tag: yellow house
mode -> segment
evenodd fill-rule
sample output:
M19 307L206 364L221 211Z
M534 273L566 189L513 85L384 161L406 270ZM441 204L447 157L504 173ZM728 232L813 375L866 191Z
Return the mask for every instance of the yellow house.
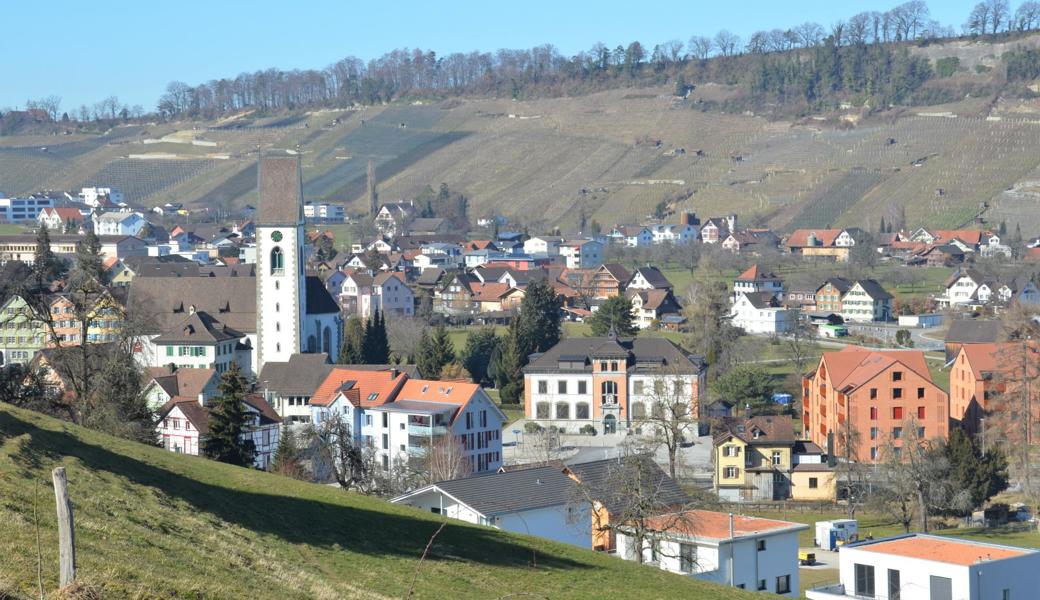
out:
M758 416L737 423L714 437L714 488L720 499L731 501L768 501L794 499L821 499L834 497L834 480L832 471L823 459L823 452L817 445L796 439L791 418L786 416Z

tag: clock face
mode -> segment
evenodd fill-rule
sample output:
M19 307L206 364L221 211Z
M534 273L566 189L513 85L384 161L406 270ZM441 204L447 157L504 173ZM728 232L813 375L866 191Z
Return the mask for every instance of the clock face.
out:
M276 242L280 242L282 239L282 233L279 231L274 231L271 235L271 239Z

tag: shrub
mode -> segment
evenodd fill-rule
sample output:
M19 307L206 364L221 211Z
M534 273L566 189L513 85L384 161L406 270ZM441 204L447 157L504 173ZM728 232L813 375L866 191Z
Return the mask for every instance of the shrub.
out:
M594 436L597 435L597 431L595 427L591 424L585 424L580 428L579 433L583 435L590 435Z
M524 427L525 433L533 434L537 433L541 433L543 431L543 427L537 423L528 421L530 422L526 422Z

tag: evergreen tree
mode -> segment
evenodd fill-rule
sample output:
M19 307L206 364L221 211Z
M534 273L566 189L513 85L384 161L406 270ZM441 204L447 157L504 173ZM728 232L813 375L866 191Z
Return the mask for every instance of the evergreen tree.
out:
M1007 233L1007 227L1006 220L1002 220L999 225L998 232L999 236L1004 237Z
M292 427L286 422L279 431L279 441L271 467L271 471L291 478L302 479L305 475L305 470L302 463L302 457L296 435Z
M524 382L522 370L527 356L520 350L520 329L518 320L514 319L510 325L508 335L500 345L501 350L495 358L495 363L493 369L496 383L500 391L500 398L503 403L518 403L523 396Z
M356 316L351 316L347 320L344 326L343 339L338 357L338 364L363 364L364 356L362 351L365 335L365 327L361 320Z
M969 508L962 513L967 514L970 510L982 507L989 499L1003 491L1008 487L1007 461L1002 452L996 448L988 449L984 456L975 439L960 428L951 428L948 440L944 443L943 450L949 464L951 478L956 488L968 492L971 501Z
M526 357L531 353L548 351L561 340L560 305L559 298L551 285L545 279L529 284L520 306L519 313L513 320L518 322L516 333L516 350L520 353L522 362L526 365Z
M482 385L491 383L489 369L492 358L500 345L500 341L493 327L485 327L478 330L471 332L467 338L466 344L461 356L462 365L470 374L474 382Z
M101 255L101 244L99 238L95 235L93 231L89 231L83 238L76 251L76 269L82 276L90 278L103 285L105 281L103 266L103 259Z
M435 379L439 378L444 367L455 359L455 351L452 343L443 324L439 324L433 331L432 335L424 330L420 342L416 364L421 376L426 379Z
M212 400L209 405L209 433L202 439L202 450L205 456L218 461L241 466L252 466L255 456L255 447L252 440L243 436L248 430L248 422L249 416L244 403L247 383L236 362L232 362L230 368L222 375L219 387L220 395Z
M880 219L879 233L885 233L887 232L886 227L886 223L883 215Z
M617 335L627 337L635 335L638 331L634 323L631 300L621 294L607 299L595 313L587 320L591 327L592 336L605 336L613 329Z
M61 259L53 252L48 228L42 223L37 231L37 237L33 269L41 286L49 284L63 275L64 265Z
M376 308L365 326L362 347L362 362L366 364L388 364L390 349L384 320L381 312Z

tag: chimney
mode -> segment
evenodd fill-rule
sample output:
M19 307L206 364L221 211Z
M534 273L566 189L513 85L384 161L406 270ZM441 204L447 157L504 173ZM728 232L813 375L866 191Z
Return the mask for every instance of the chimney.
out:
M393 367L390 369L391 379L396 379L399 375L399 371L397 367Z
M729 537L732 539L734 536L734 516L732 512L730 512L728 516L729 516Z

